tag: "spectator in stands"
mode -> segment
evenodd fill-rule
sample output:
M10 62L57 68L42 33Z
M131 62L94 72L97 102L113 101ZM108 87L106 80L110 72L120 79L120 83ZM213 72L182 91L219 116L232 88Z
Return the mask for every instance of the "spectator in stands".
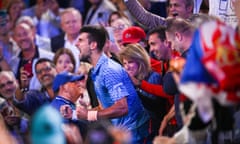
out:
M0 94L1 98L0 99L4 98L4 102L2 104L1 102L0 110L0 114L2 115L6 125L8 129L11 134L16 140L19 144L28 143L27 135L28 131L28 120L22 112L14 106L13 101L14 96L18 86L17 87L18 84L16 79L14 75L11 71L1 71L0 74Z
M58 2L55 0L37 0L36 4L33 6L22 11L22 15L32 17L37 28L37 33L42 36L45 37L50 38L60 34L61 33L60 26L60 20L59 15L62 10L59 6Z
M21 16L17 21L16 25L17 24L21 23L25 23L29 25L33 33L34 37L34 41L37 46L41 49L48 50L46 51L51 51L50 39L45 37L41 36L38 34L37 33L36 25L34 23L33 19L31 17L27 16ZM15 49L19 49L20 48L16 45L18 44L13 45L17 48Z
M19 87L14 99L14 105L15 105L21 110L25 112L31 116L39 107L45 104L50 103L55 96L54 95L54 91L53 93L52 86L53 80L57 73L55 67L55 66L51 60L44 58L40 58L36 63L34 69L35 67L36 76L41 84L41 90L32 89L32 90L27 91L24 89L20 87Z
M75 68L78 68L79 64L79 52L76 46L75 47L77 39L79 32L82 26L82 16L80 12L79 14L79 11L73 8L67 8L60 14L61 18L61 28L64 32L65 33L52 38L51 41L51 47L53 52L55 52L59 49L62 48L66 48L72 51L73 54L76 62ZM76 71L76 69L73 70Z
M126 5L128 9L131 13L138 21L149 29L155 28L159 26L165 26L166 24L166 19L157 15L151 13L145 10L137 0L124 0ZM168 12L168 16L171 17L180 17L186 19L190 17L193 13L193 0L171 0L169 1Z
M16 25L17 20L21 15L21 13L24 9L25 6L23 1L21 0L10 0L10 1L7 8L7 12L9 15L10 26L10 30L14 29L15 23Z
M114 11L109 15L108 22L108 26L111 26L114 21L118 19L123 17L128 19L128 17L122 13L118 11Z
M144 80L148 82L149 83L159 85L161 84L161 76L159 73L152 71L150 63L150 58L146 50L140 45L136 43L134 44L128 44L119 54L119 56L123 66L127 72L130 76L130 77L134 77L140 81ZM140 88L141 87L136 87L136 89L141 100L144 106L149 113L151 117L151 121L152 125L151 134L152 138L153 138L158 135L158 130L159 128L164 115L166 114L167 109L166 105L167 103L166 99L153 95L150 93L148 93Z
M73 73L74 73L76 63L72 52L71 50L64 48L60 48L62 49L58 49L58 50L55 54L53 60L54 63L56 67L56 69L58 73L66 71Z
M61 72L57 74L53 82L53 89L56 96L51 103L51 107L52 105L56 110L60 111L60 107L64 105L67 105L71 107L71 109L75 110L76 109L76 105L75 104L82 92L80 88L80 80L84 79L84 75L75 75L69 72ZM72 121L72 118L68 119L65 119L64 122L68 122Z
M39 83L35 74L35 69L34 71L35 64L38 59L43 57L51 59L53 58L53 53L50 52L42 49L38 48L34 41L34 37L35 37L32 30L30 26L24 23L20 23L18 24L17 24L14 30L14 36L13 34L14 39L21 50L20 54L12 58L11 62L10 60L10 65L14 73L19 81L20 85L21 88L32 89L39 89L40 87L40 83Z
M123 17L119 19L118 19L113 22L111 26L112 28L114 38L115 42L119 48L120 50L122 47L122 43L123 31L132 25L130 21L127 19Z
M1 13L0 20L0 58L1 56L0 62L0 66L1 70L11 70L11 67L9 65L11 58L18 53L18 50L13 48L13 47L10 40L10 33L9 20L9 16L5 10L1 10L0 13Z
M98 25L107 26L107 24L110 13L117 10L113 3L108 0L89 0L90 4L91 2L91 7L89 9L87 13L86 18L84 22L84 25Z

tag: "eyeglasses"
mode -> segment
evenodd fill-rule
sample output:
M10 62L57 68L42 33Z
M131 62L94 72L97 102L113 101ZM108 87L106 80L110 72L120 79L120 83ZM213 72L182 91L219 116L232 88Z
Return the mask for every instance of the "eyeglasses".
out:
M1 89L8 85L11 85L15 82L11 81L7 81L6 83L0 84L0 89Z
M117 27L113 27L113 31L122 30L125 28L125 25L123 24L119 25Z
M42 74L43 72L47 72L51 71L52 68L49 66L38 70L36 70L36 74Z

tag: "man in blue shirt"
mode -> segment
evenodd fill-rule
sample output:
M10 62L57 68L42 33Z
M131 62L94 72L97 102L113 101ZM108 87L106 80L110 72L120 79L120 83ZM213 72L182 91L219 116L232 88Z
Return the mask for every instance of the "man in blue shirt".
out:
M19 86L14 97L14 105L18 107L19 109L28 114L31 116L35 111L43 105L46 104L50 103L54 97L55 97L53 92L52 87L53 80L57 73L55 67L55 66L52 61L46 58L41 58L36 62L35 67L36 77L37 77L42 87L42 89L40 90L36 90L34 89L27 91L27 89L21 88L21 90Z
M97 97L103 108L97 111L95 110L89 110L82 108L78 107L76 111L78 119L86 119L89 121L95 121L101 119L111 119L112 125L124 127L130 131L132 135L132 143L136 144L141 143L148 142L148 138L149 134L148 130L149 126L149 117L147 113L144 109L131 81L128 75L121 65L115 62L109 58L104 54L103 50L106 40L107 32L103 27L93 26L85 26L80 30L80 34L77 42L77 46L80 52L80 57L81 61L86 60L90 62L94 67L91 73L91 77L93 81Z
M51 103L51 106L55 108L58 111L60 111L61 106L66 105L71 109L73 110L73 113L75 113L76 106L75 103L81 94L82 92L80 88L81 84L80 85L80 80L84 79L84 76L82 75L74 75L71 73L67 72L64 72L57 74L53 82L53 86L52 87L54 92L56 96ZM79 127L80 132L84 138L87 131L87 122L83 120L77 120L76 115L77 114L73 114L73 117L64 117L64 121L63 122L68 124L70 123L74 124ZM69 111L68 109L64 109L65 111Z
M57 74L53 82L53 90L56 95L57 95L53 100L51 103L51 105L59 111L60 111L60 107L63 105L69 105L74 111L76 108L75 103L81 94L82 93L80 87L79 89L80 83L78 82L84 78L84 76L82 75L74 75L68 72L64 72Z

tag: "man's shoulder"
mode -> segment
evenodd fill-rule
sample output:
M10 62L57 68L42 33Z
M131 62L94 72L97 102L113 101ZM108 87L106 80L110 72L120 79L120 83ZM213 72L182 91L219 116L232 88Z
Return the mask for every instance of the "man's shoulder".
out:
M61 34L60 34L51 38L51 42L56 42L56 39L57 41L64 40L64 38L65 34L63 33Z
M103 70L117 71L124 69L123 68L120 64L113 60L109 58L106 63L106 67L105 65L106 68Z
M30 90L25 93L27 95L33 96L31 95L45 96L46 96L46 93L44 91L33 89Z
M55 108L59 110L61 106L66 104L66 102L65 104L63 100L61 100L61 98L62 97L58 96L56 97L51 101L50 105ZM57 97L58 97L58 98L57 99Z
M52 59L54 57L54 53L43 49L38 48L40 49L38 49L39 51L39 57L42 58L47 58Z

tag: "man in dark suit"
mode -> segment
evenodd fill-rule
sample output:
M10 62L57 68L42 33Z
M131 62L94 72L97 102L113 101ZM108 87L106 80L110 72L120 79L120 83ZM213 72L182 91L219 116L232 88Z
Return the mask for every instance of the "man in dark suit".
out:
M71 8L66 8L61 14L61 28L64 32L65 33L52 38L51 41L51 47L53 52L56 52L58 49L63 48L67 48L71 50L73 52L76 63L76 66L74 67L78 68L79 64L79 52L75 45L79 34L79 32L82 26L82 16L77 9Z

